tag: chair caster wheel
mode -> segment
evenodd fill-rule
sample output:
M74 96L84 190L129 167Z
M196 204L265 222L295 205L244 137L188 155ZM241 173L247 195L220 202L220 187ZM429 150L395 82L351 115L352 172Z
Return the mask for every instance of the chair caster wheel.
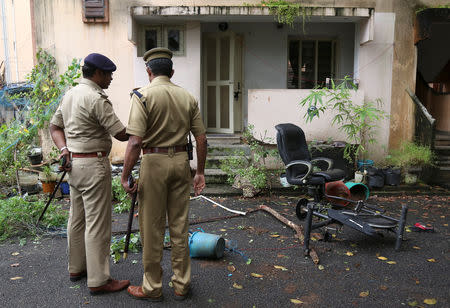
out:
M299 200L296 207L296 215L300 221L307 217L307 208L308 200L304 198L303 198Z

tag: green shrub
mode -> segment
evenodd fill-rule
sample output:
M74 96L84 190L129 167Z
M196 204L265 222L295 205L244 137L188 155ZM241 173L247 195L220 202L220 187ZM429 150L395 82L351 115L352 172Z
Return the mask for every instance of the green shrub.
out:
M123 236L114 238L113 238L111 243L110 250L110 254L113 258L113 262L116 263L120 260L121 256L121 253L124 253L126 235ZM131 252L136 253L141 251L142 247L140 233L131 233L130 235L129 252Z
M434 155L430 148L425 146L421 146L409 141L406 141L401 143L400 147L397 149L391 150L389 154L386 159L387 163L392 166L404 169L414 166L433 165L434 163Z
M0 241L17 236L26 236L35 235L40 231L35 225L45 206L46 202L35 197L29 197L25 199L17 196L8 199L0 200ZM40 223L39 227L54 228L65 227L67 222L68 212L60 207L62 206L51 203L48 208L43 218Z
M131 207L131 198L125 191L122 185L121 184L121 180L120 176L117 176L112 178L112 194L113 200L118 201L113 205L113 209L115 213L120 213L129 212L129 211Z

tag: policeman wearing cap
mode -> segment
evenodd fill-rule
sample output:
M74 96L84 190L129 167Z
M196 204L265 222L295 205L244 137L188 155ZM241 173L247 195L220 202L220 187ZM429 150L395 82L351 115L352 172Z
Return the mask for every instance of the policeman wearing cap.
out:
M71 281L78 281L87 275L87 284L92 295L102 293L120 291L129 285L129 280L115 280L110 277L109 257L111 233L111 169L108 157L112 145L111 136L121 141L129 140L125 128L115 113L111 103L103 90L108 88L112 80L112 74L116 69L115 64L106 56L96 53L91 53L85 58L82 70L83 76L78 85L68 91L63 98L51 121L50 128L52 139L61 152L60 158L65 157L67 162L62 168L69 172L70 194L70 211L67 231L68 237L68 265L69 277Z
M205 186L204 170L206 155L206 138L205 131L196 99L184 89L169 81L173 74L172 63L172 52L165 48L154 48L143 54L150 83L131 97L131 107L127 130L130 137L126 151L121 182L127 192L132 193L137 189L128 187L127 179L140 154L141 148L143 153L137 190L139 203L139 222L143 248L143 262L144 272L142 286L128 286L128 292L136 298L157 301L162 300L162 269L160 263L163 253L163 243L165 231L166 217L169 225L172 267L173 271L172 281L175 299L182 300L188 295L191 278L191 268L188 244L188 208L191 177L187 150L188 135L191 131L196 140L197 168L193 181L194 192L197 196Z

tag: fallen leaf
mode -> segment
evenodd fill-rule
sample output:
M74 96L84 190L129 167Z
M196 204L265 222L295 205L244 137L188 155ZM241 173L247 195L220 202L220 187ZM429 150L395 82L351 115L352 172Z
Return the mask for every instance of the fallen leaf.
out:
M380 285L380 287L379 288L384 291L388 289L388 287L384 285Z
M19 252L15 252L11 253L12 256L16 256L20 254Z
M279 269L281 269L283 271L287 271L288 269L282 266L276 265L274 265L274 268Z
M411 301L413 302L408 302L408 305L414 307L416 307L418 305L417 301Z
M263 275L255 273L251 273L251 276L258 278L264 277L263 276Z
M233 272L237 269L232 265L228 266L227 269L231 272Z
M345 270L348 271L350 271L350 268L347 267Z
M426 300L425 298L423 302L428 305L435 305L437 302L437 300L433 298L427 298Z
M10 265L12 267L18 267L19 265L19 263L15 263Z
M277 234L272 234L269 236L275 238L281 236Z
M234 288L237 289L243 289L243 286L238 284L235 282L233 285Z
M385 263L392 264L396 264L396 261L388 261Z
M303 302L301 300L295 299L290 299L290 301L294 304L302 304Z
M443 224L443 226L448 227L448 226L447 222L446 224Z
M251 258L248 258L246 262L247 265L251 264L252 260Z
M355 243L350 244L351 247L357 247L357 244Z
M387 260L387 258L382 256L379 256L378 259L383 260Z
M223 229L218 230L224 232L228 230L221 228Z
M10 280L18 280L23 279L23 277L18 276L10 278Z
M369 291L363 291L361 292L360 292L359 296L362 297L367 297L369 295Z
M348 251L346 253L347 256L353 256L354 254L352 252Z
M437 261L433 258L427 259L428 262L433 262L433 263Z
M70 287L72 289L79 289L80 287L80 285L75 285Z
M324 270L325 267L322 265L318 265L318 269L320 270Z
M413 250L414 249L420 250L421 248L417 246L413 246Z

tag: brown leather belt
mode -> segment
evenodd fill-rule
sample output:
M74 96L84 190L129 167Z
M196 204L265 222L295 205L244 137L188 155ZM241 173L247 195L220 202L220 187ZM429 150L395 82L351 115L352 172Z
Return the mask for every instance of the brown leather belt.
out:
M72 157L75 158L82 158L99 157L106 157L107 155L107 153L103 151L98 151L100 152L84 153L71 153ZM100 153L101 155L101 156L99 155Z
M151 147L143 149L142 148L143 154L158 153L169 153L169 152L172 148L173 153L184 152L186 151L186 146L185 145L181 146L165 147Z

